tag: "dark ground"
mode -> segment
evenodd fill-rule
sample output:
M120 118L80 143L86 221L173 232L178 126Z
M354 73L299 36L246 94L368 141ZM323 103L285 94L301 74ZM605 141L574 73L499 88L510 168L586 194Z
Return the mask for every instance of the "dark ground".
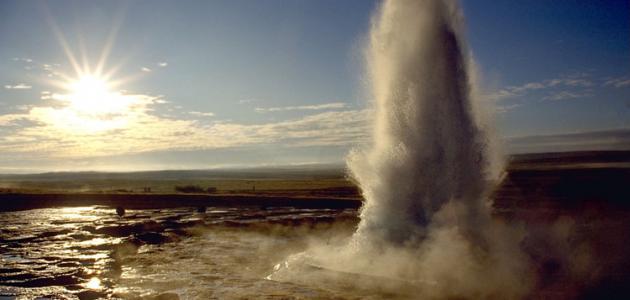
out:
M494 213L497 217L526 228L528 234L521 245L531 259L538 275L536 292L533 298L557 299L630 299L630 152L617 151L613 152L587 152L525 155L512 158L507 175L494 195Z

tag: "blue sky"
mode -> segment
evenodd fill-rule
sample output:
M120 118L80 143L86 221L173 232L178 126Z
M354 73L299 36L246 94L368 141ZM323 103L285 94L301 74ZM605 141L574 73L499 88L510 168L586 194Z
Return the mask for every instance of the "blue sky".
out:
M202 168L228 166L342 162L347 151L364 141L367 134L369 96L363 73L362 45L377 1L1 1L0 10L0 172L31 172L53 170L108 170ZM466 19L468 42L482 73L485 100L495 104L497 129L511 152L627 148L630 125L630 1L499 1L463 0L462 5ZM64 51L64 41L80 66L87 64L93 74L108 40L112 46L103 71L117 70L107 79L109 96L90 103L97 108L77 104L76 97L82 90L70 59ZM534 136L543 136L537 144Z

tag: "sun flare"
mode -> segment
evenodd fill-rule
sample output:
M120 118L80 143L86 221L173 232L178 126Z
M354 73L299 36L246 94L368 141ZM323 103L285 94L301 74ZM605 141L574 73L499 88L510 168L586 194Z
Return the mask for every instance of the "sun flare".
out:
M109 84L105 79L92 75L86 75L71 83L70 90L73 94L81 96L90 97L100 97L105 96L110 93L109 88Z
M126 102L121 100L120 93L111 91L110 84L104 79L94 75L85 75L69 83L67 88L68 92L64 97L68 107L77 112L95 117L111 114L122 113L128 106Z
M115 85L105 77L96 74L84 73L76 78L68 78L59 86L63 88L63 92L51 94L51 98L62 106L41 111L44 119L67 134L98 134L118 129L128 128L138 113L144 110L150 101L140 95L127 94L117 90Z

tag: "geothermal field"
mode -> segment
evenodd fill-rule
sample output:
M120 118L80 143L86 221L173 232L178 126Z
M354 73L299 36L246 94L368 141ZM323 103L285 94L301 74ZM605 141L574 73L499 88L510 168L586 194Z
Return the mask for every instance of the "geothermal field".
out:
M426 239L370 245L368 249L359 248L356 231L362 221L358 208L363 202L354 185L344 177L343 169L294 173L281 170L253 170L231 174L207 172L201 180L198 174L179 174L178 184L193 182L232 188L256 183L262 190L218 190L215 194L131 191L114 193L100 190L99 182L123 182L127 189L136 182L140 185L166 186L167 179L149 181L138 174L98 174L111 179L77 179L75 174L63 174L74 179L61 180L42 175L25 178L4 178L1 184L14 187L1 193L0 295L5 299L46 297L51 298L195 299L252 298L373 298L538 298L567 299L583 298L617 298L628 294L630 237L630 207L627 202L630 167L627 162L630 152L578 152L513 156L500 183L489 192L488 220L493 240L473 243L456 231L428 232ZM508 267L521 269L504 273L500 279L490 277ZM128 207L122 217L115 212L118 206ZM43 190L42 186L56 186L58 190ZM70 188L77 184L82 187L81 192ZM68 192L59 191L63 184Z
M0 175L0 299L451 299L628 299L630 288L630 151L614 150L505 154L483 95L476 63L467 43L462 9L456 1L384 1L375 8L362 50L365 58L365 80L372 98L365 141L348 152L344 164L307 164L282 167L222 168L207 170L120 172L59 172Z

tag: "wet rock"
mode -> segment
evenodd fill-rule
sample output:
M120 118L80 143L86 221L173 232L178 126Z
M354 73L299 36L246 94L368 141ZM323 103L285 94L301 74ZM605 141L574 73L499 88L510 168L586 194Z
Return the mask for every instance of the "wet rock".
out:
M134 239L132 239L116 245L114 245L113 250L111 256L116 260L118 260L130 255L136 254L138 250L142 243Z
M40 257L39 259L44 260L48 262L55 262L60 260L60 258L59 257L51 256L42 256L44 257Z
M148 244L160 244L170 241L169 237L166 236L162 234L153 232L148 232L146 233L138 234L137 233L136 238L141 241Z
M13 282L30 280L34 278L36 278L33 274L25 273L20 273L16 274L12 274L8 275L0 276L0 281L3 282Z
M178 295L175 293L162 293L152 298L152 300L178 300L180 299Z
M134 215L128 216L127 219L150 219L151 217L150 215L140 214L136 214Z
M119 206L117 207L116 208L116 212L119 217L120 217L124 216L125 212L125 209L123 207Z
M143 224L132 224L128 225L124 225L106 226L98 227L94 232L98 234L103 234L114 237L124 237L132 235L132 234L144 231Z
M13 273L21 271L21 269L15 268L0 268L0 273Z
M160 224L158 222L154 221L150 220L152 221L148 221L141 224L142 226L142 231L163 231L164 227Z
M108 295L102 292L94 291L90 290L86 290L78 293L75 295L81 300L91 300L95 299L106 298L107 296Z
M91 225L86 225L88 226L83 226L81 227L81 231L83 231L91 233L95 233L96 231L96 227Z
M68 236L76 240L82 241L92 239L94 236L91 234L95 231L95 227L91 226L88 226L92 228L90 228L92 233L91 233L86 230L85 233L76 233Z
M77 267L77 268L81 266L82 265L77 262L61 262L56 265L59 267L65 268L66 267Z
M203 220L195 219L196 220L192 220L184 221L180 222L179 227L182 228L188 227L201 226L205 225L205 223Z
M189 237L195 235L190 230L180 229L169 229L171 228L167 229L166 228L165 233L166 233L182 237Z
M20 236L13 238L6 239L5 241L9 242L13 244L21 244L28 243L33 241L38 238L37 237L33 235L27 235L23 236Z
M77 284L75 285L71 285L65 286L65 290L66 289L70 291L76 291L84 289L85 288L81 285Z
M34 287L57 286L65 286L69 285L78 284L80 281L78 277L71 275L57 275L53 277L42 277L26 281L10 283L14 286L29 287Z

